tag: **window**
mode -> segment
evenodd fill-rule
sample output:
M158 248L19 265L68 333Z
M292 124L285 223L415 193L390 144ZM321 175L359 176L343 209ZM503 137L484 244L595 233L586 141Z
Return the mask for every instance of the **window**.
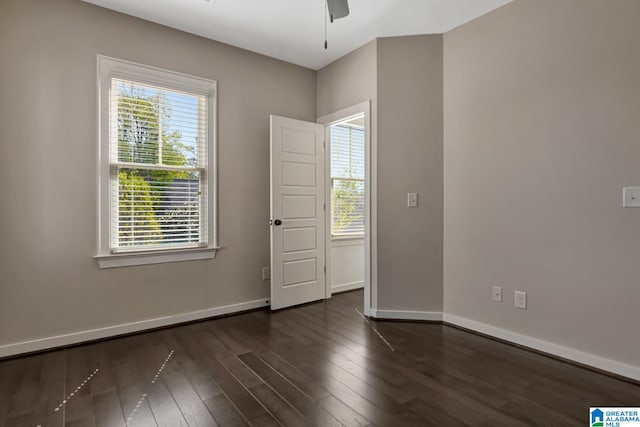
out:
M214 213L215 209L214 184L214 117L216 82L104 57L99 57L100 165L100 245L98 259L102 267L208 258L215 256Z
M331 236L360 236L364 234L365 193L365 140L364 127L356 124L361 117L345 123L339 123L330 127L331 154L330 166L331 176Z

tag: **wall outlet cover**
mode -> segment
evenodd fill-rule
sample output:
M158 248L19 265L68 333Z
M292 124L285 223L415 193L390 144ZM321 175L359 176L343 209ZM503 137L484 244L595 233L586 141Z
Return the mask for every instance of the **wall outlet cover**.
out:
M516 308L522 309L526 309L527 307L527 293L522 291L515 291L514 298L514 304Z
M418 205L418 193L408 193L407 198L407 206L410 207L417 207Z

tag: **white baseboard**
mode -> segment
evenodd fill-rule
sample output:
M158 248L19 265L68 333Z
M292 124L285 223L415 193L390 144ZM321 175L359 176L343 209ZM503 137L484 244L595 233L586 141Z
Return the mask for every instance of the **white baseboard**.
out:
M0 345L0 357L6 357L64 346L146 330L223 315L269 306L268 298L258 300L184 313L163 317L83 331L4 345Z
M444 313L443 318L444 322L494 337L536 350L566 359L601 370L609 372L635 380L640 382L640 368L615 361L591 354L535 338L461 317L452 314Z
M331 290L332 294L354 290L364 288L364 282L362 281L357 281L359 282L355 282L333 285L331 286Z
M441 321L556 356L635 380L640 382L640 367L629 365L535 338L451 314L437 312L371 309L368 314L373 318L384 319L434 321ZM192 321L269 306L268 298L218 307L112 326L16 343L0 345L0 357L6 357L80 343Z
M442 312L415 311L391 310L371 309L369 313L371 317L379 319L400 320L432 321L442 321Z

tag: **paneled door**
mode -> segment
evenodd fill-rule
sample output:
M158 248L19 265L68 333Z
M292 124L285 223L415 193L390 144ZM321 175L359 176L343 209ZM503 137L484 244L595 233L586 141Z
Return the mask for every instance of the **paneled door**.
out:
M318 124L271 115L271 122L271 275L271 309L275 310L325 298L325 244L324 191L324 127Z

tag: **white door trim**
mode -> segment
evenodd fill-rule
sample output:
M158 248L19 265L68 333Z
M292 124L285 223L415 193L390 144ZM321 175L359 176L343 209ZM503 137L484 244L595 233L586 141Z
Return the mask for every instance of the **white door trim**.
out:
M329 125L364 113L365 133L365 188L365 246L364 311L366 315L371 315L372 309L376 309L372 305L372 296L377 290L377 219L376 210L377 202L376 198L377 190L377 150L375 139L371 137L370 101L366 101L318 118L316 122L325 126L325 140L329 140L327 134ZM330 187L326 182L331 173L328 169L330 164L330 150L326 148L325 153L325 200L330 201ZM325 223L325 232L326 238L325 251L330 251L330 224ZM326 253L325 256L327 268L327 278L331 278L330 254ZM331 298L331 288L329 279L325 279L326 283L325 288L326 298ZM327 207L326 221L329 218Z

